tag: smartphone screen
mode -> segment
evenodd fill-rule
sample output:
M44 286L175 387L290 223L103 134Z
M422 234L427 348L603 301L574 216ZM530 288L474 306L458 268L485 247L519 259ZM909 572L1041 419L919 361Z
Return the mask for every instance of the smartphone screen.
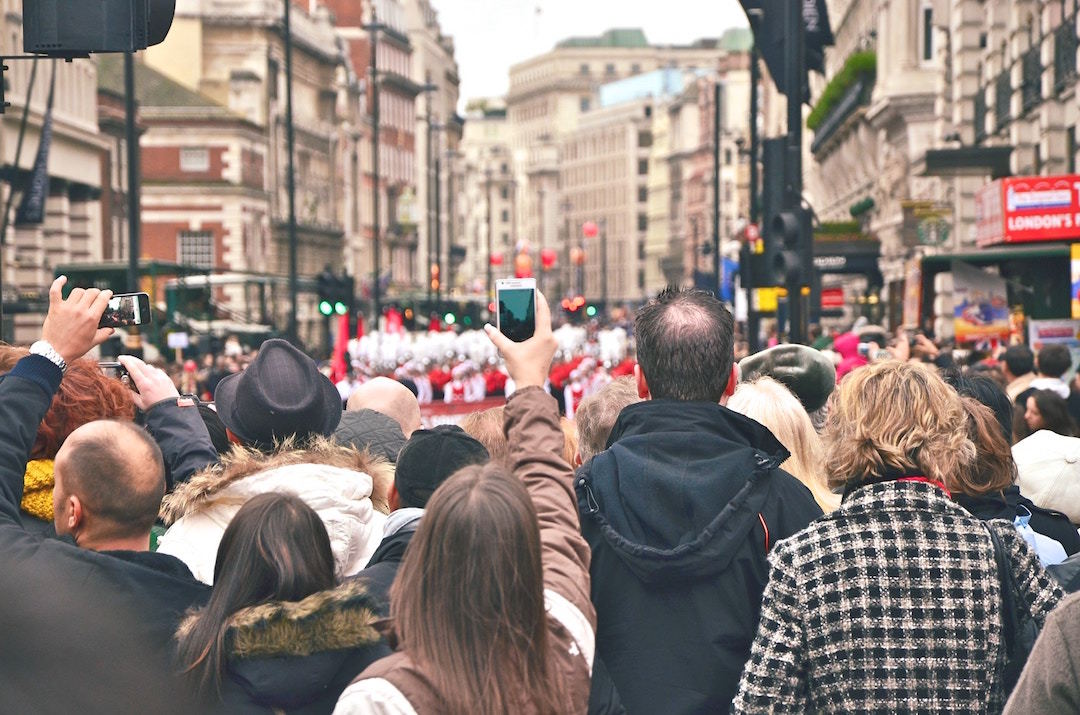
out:
M136 325L142 325L150 322L149 299L146 293L117 294L111 298L99 324L100 327L118 327Z
M498 328L502 333L515 342L522 342L532 337L535 331L536 290L534 284L530 286L497 286L498 316Z

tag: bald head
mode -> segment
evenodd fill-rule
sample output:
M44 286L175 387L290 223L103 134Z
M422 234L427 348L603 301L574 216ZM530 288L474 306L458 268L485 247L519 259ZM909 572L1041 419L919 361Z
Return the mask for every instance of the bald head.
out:
M82 533L92 534L95 539L134 538L147 537L157 515L165 490L164 464L160 450L152 438L141 428L129 422L106 420L89 422L73 431L61 447L55 461L54 518L58 534L68 533L76 526ZM73 497L81 513L73 528L70 521Z
M401 383L385 377L376 377L357 388L348 399L347 410L369 409L385 415L398 422L406 438L421 427L421 417L419 405L415 395Z

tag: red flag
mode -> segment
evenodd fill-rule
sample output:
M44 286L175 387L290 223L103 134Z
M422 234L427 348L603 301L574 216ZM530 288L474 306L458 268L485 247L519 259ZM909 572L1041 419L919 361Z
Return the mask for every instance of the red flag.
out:
M345 359L349 337L349 316L347 314L338 316L338 328L336 341L331 362L332 374L332 380L335 384L346 377L348 369Z

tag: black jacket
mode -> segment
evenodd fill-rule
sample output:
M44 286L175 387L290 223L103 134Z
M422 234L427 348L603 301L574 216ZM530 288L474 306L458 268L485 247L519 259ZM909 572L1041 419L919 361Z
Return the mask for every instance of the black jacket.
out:
M198 401L192 396L179 396L160 401L151 406L143 416L144 427L156 441L162 452L166 475L167 491L172 491L176 485L186 481L194 474L205 467L218 462L219 457L198 408Z
M1070 556L1080 551L1080 534L1064 514L1039 507L1025 497L1021 495L1018 486L1014 485L1001 492L977 496L953 493L953 500L973 515L983 520L1004 519L1012 522L1017 515L1026 513L1020 507L1024 507L1032 514L1029 524L1033 531L1059 542Z
M291 715L324 713L329 715L345 687L370 664L392 653L374 627L377 617L362 584L351 580L334 589L319 592L295 602L269 602L242 609L230 617L226 637L228 649L227 674L222 683L220 702L215 703L224 714L286 712ZM182 633L194 620L187 620L179 627Z
M614 426L605 452L598 454L579 470L575 481L583 532L592 549L592 596L598 616L596 656L604 661L628 713L711 713L728 711L755 634L763 591L768 577L767 548L800 530L822 513L807 488L777 467L789 453L761 424L713 403L652 400L625 407Z
M385 536L365 567L354 578L364 584L372 600L374 610L382 617L388 617L390 601L389 596L390 588L396 576L404 557L405 551L419 526L419 519L414 519L393 533Z
M58 368L42 356L32 355L22 358L11 371L0 379L0 464L0 560L37 575L50 574L53 589L64 592L64 598L83 603L90 610L107 604L107 612L133 614L123 622L134 652L144 646L161 663L172 662L174 650L172 638L181 617L190 607L204 604L211 589L194 579L181 561L167 555L145 552L97 552L80 548L62 539L43 539L24 530L19 509L22 494L25 465L37 431L63 376ZM0 689L0 711L16 711L11 699L36 690L36 684L18 684L20 672L37 679L28 669L6 669ZM47 609L31 613L32 621L22 624L28 631L77 628L77 624L53 622ZM19 658L25 663L58 661L56 652L35 652L35 640L23 645ZM98 661L81 662L66 661L74 671L94 672ZM50 675L63 683L70 674L54 672ZM109 664L113 670L121 668L119 661ZM110 653L104 662L121 655ZM5 577L12 573L4 567ZM126 696L116 691L117 698ZM99 660L104 653L94 655Z

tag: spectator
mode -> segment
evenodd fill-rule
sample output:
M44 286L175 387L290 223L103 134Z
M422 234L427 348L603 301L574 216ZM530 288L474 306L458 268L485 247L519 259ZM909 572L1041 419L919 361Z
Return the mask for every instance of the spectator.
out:
M596 393L583 400L575 417L579 437L576 464L580 466L597 454L607 449L607 441L616 420L624 407L640 401L633 377L627 376L618 378L604 386Z
M40 339L0 382L0 418L5 426L0 442L0 553L6 563L65 579L67 574L77 574L77 582L89 589L85 595L106 598L117 613L141 613L141 619L131 630L140 648L148 643L161 668L172 654L171 636L185 610L204 602L209 593L180 561L170 556L148 551L150 532L165 485L164 466L158 446L143 430L127 421L94 421L73 430L57 451L54 472L53 508L55 529L62 539L40 539L23 530L19 512L27 461L38 437L40 425L63 381L65 369L114 332L97 327L112 292L75 288L66 301L60 293L67 279L59 276L49 290L49 308ZM41 662L43 642L26 643L26 663ZM15 667L4 667L10 677Z
M1001 709L1008 694L1003 681L1002 585L998 574L996 541L1002 543L1002 558L1012 567L1023 620L1041 624L1063 595L1018 531L1006 521L981 522L951 500L944 484L974 459L976 451L965 430L955 429L966 420L959 396L928 366L889 360L860 369L841 382L825 434L827 474L831 485L845 489L843 505L793 538L778 543L770 556L771 569L758 631L733 709L733 713L786 711L993 712ZM952 597L943 597L943 578Z
M1041 430L1013 445L1012 452L1018 471L1018 482L1021 492L1042 508L1062 512L1074 524L1080 523L1080 438L1064 436L1048 430Z
M955 502L982 520L1003 519L1012 522L1018 517L1029 519L1029 525L1034 532L1059 544L1066 555L1080 552L1080 535L1064 514L1039 507L1021 494L1019 487L1015 484L1017 471L1009 446L1000 428L1000 423L986 406L969 397L963 397L962 401L968 417L968 435L976 446L976 458L970 465L954 472L946 482ZM1044 565L1052 562L1043 558Z
M406 441L399 423L391 417L371 409L362 409L348 410L342 413L341 420L332 437L335 442L363 451L367 449L384 458L391 463L396 463L399 453Z
M1080 638L1080 594L1074 594L1065 600L1049 615L1021 676L1004 710L1004 715L1023 715L1047 713L1074 713L1080 711L1080 663L1073 653Z
M499 713L516 712L582 712L586 709L592 663L595 615L589 600L588 549L578 529L571 485L574 475L562 458L563 440L556 403L542 388L556 347L548 305L538 293L535 334L525 342L515 344L490 327L487 333L503 353L517 389L506 405L506 429L516 476L499 464L465 467L441 485L432 497L391 591L391 612L400 650L370 667L342 694L335 713L404 712Z
M335 560L322 519L303 500L289 494L263 493L248 500L229 523L219 545L214 576L215 587L206 607L187 616L177 633L180 657L205 707L221 707L224 712L300 710L329 712L347 683L371 663L391 652L374 628L373 603L357 582L335 587Z
M381 413L392 418L399 424L405 439L422 426L421 414L416 395L399 382L385 377L374 377L356 389L348 400L347 411L353 411L365 408Z
M45 536L55 536L53 521L53 465L57 452L69 435L77 428L95 420L116 420L131 421L136 414L132 391L118 380L104 375L96 362L89 359L77 359L69 365L49 408L38 429L26 468L21 506L24 526L30 531ZM27 350L20 348L0 347L0 373L8 373L19 360L29 354Z
M855 333L847 332L836 336L833 343L833 350L840 355L841 360L836 369L836 377L837 383L849 373L855 369L869 363L867 357L858 353L859 338Z
M485 464L490 457L483 445L455 425L439 425L430 430L417 430L401 451L389 500L392 511L385 525L383 539L366 566L357 576L365 582L380 615L388 615L390 587L398 571L406 549L415 534L428 501L433 493L447 478L466 466Z
M500 406L477 412L470 413L464 416L459 424L463 430L482 444L487 450L490 456L490 460L496 462L506 462L509 457L509 449L503 429L504 413L504 408Z
M780 383L798 399L807 413L811 414L825 407L836 385L836 371L830 359L819 351L802 345L784 344L760 352L746 358L739 363L740 381L750 382L760 376L768 377Z
M779 466L798 479L810 490L819 507L826 513L836 510L840 503L840 496L827 489L825 477L821 442L802 403L783 384L769 377L760 377L752 382L739 384L728 403L729 408L762 424L789 450L791 456Z
M1066 436L1076 436L1077 429L1075 423L1069 414L1067 402L1053 390L1030 390L1025 400L1024 422L1027 432L1020 438L1041 430L1048 430Z
M387 498L393 470L385 460L324 440L339 425L342 404L331 381L319 373L314 362L285 340L266 340L248 369L222 380L216 393L218 412L232 439L252 448L234 451L224 462L208 467L168 496L162 505L161 517L170 528L159 540L158 551L179 557L199 580L212 584L215 556L226 526L241 506L254 495L270 492L290 493L300 497L322 517L330 536L339 576L352 575L361 570L378 545L389 508Z
M764 427L722 406L734 389L737 377L733 362L733 318L722 303L706 292L667 289L637 313L635 327L638 361L635 378L641 402L622 409L608 440L609 448L583 465L575 480L583 532L592 550L593 601L598 613L597 649L628 712L721 712L731 703L753 637L767 574L766 552L777 542L797 532L822 513L808 489L778 467L790 454ZM594 677L594 688L605 688L600 677Z
M1036 358L1036 363L1039 376L1031 381L1027 389L1019 393L1016 399L1016 403L1028 409L1028 398L1037 390L1050 390L1066 401L1067 412L1074 423L1080 423L1080 393L1076 393L1063 378L1072 366L1072 356L1069 348L1062 344L1049 344L1040 349Z

